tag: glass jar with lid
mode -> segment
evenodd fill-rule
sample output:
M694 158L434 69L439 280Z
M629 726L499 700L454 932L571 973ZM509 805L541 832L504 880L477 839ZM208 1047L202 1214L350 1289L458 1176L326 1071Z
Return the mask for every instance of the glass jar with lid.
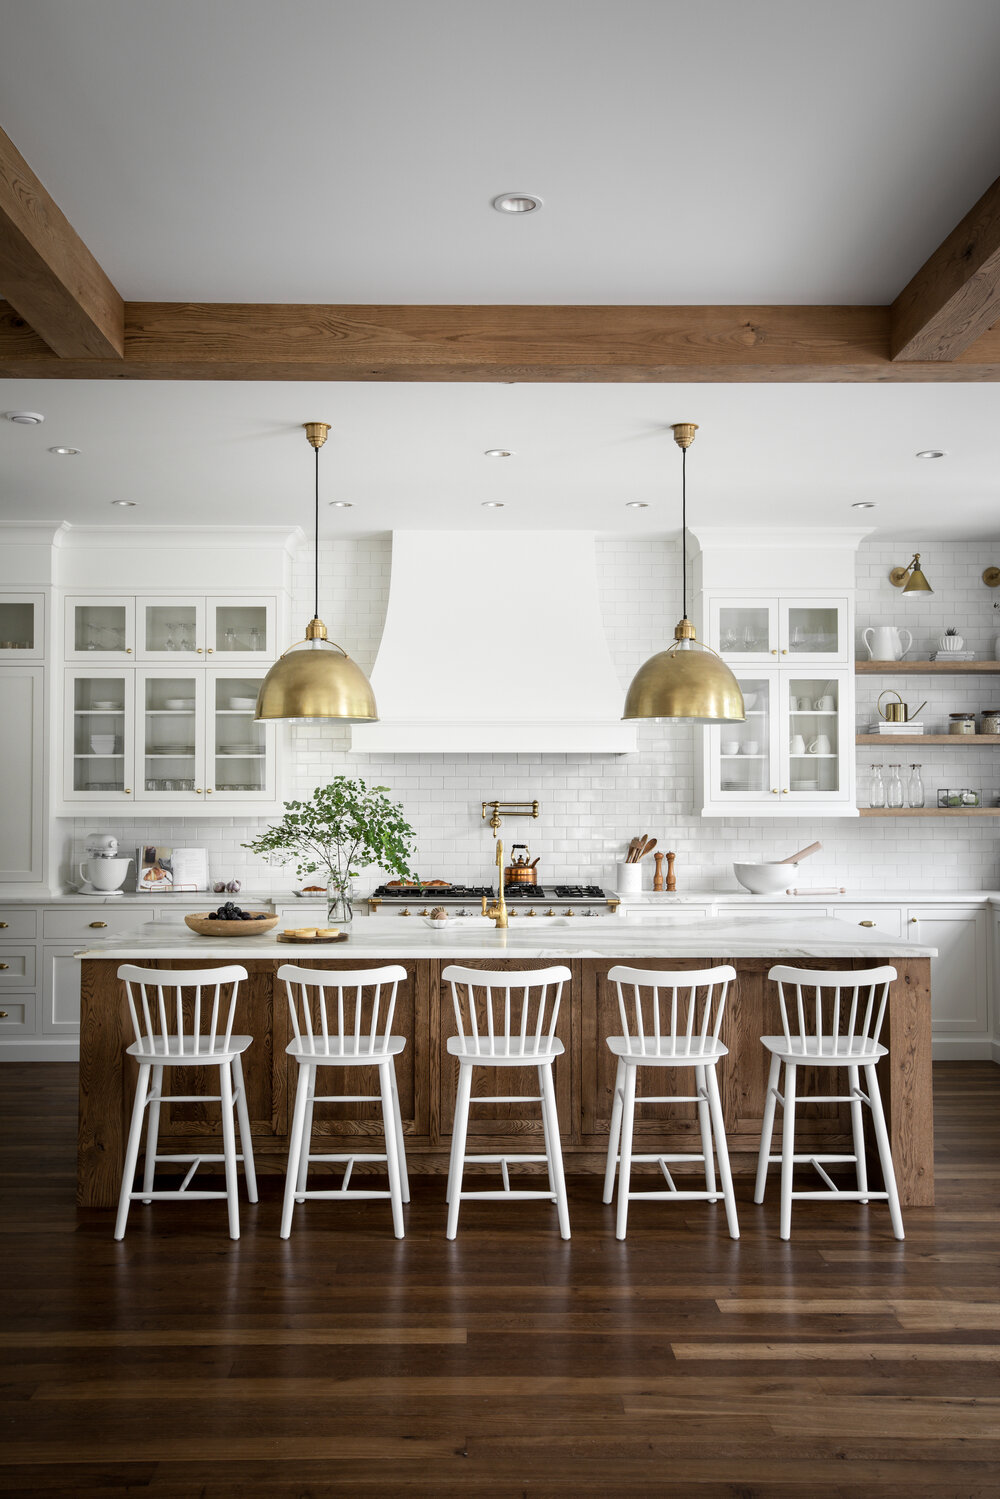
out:
M1000 708L982 710L980 730L982 734L1000 734Z
M962 712L949 714L949 733L959 735L975 735L977 730L975 713Z

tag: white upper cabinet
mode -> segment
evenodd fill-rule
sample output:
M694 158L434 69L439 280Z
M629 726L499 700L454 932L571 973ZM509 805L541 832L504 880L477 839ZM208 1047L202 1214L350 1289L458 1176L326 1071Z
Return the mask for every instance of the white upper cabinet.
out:
M72 805L101 803L113 807L135 800L134 671L100 667L91 671L72 669L66 672L64 707L63 801Z
M137 654L140 661L161 663L188 661L194 664L259 664L276 658L276 598L224 597L142 597L136 601L138 640Z
M135 663L135 600L129 597L93 596L68 596L64 602L65 631L64 638L64 657L67 662L87 662L91 664Z
M204 664L206 655L205 599L180 596L165 598L159 597L141 597L136 600L137 656L141 662Z
M227 666L244 663L253 665L270 664L279 654L277 643L277 601L273 598L209 598L206 602L206 650L217 666Z
M707 594L704 601L707 620L707 643L734 665L767 664L848 664L851 652L850 606L848 597L804 595L800 597L734 596Z
M0 596L0 664L43 661L45 654L44 627L44 595L40 593L16 593L4 591Z

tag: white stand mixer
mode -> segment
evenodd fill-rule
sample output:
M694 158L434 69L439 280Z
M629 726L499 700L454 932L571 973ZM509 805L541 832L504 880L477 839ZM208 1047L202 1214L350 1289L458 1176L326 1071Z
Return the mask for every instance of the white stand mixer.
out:
M108 897L122 894L121 888L132 861L131 857L118 858L118 841L115 835L95 833L88 834L86 846L87 859L79 864L79 873L82 884L77 887L80 894Z

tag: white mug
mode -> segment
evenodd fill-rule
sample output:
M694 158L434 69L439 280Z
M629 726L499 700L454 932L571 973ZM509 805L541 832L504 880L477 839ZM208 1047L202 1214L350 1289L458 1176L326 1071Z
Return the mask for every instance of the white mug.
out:
M742 753L749 756L754 756L758 754L759 750L759 741L749 740L743 744Z
M816 710L825 712L830 711L835 711L836 705L834 697L829 694L818 699L816 705Z
M791 737L789 745L789 752L793 755L801 755L805 753L805 742L803 736L799 734L796 734Z
M808 698L798 698L798 711L805 712L811 712L813 706L811 702Z
M829 738L824 735L820 735L809 744L808 751L811 754L818 754L825 755L831 753L831 743Z
M791 696L789 698L789 711L792 712L798 711L799 707L799 700Z

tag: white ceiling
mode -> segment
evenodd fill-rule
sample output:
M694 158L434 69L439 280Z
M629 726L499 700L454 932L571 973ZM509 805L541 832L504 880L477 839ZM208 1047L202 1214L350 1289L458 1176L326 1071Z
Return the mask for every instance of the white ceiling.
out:
M228 301L626 303L887 302L995 178L1000 130L1000 4L992 0L454 0L17 0L4 6L0 39L0 121L127 299ZM515 219L491 211L490 198L509 189L542 194L543 212Z
M679 455L666 428L675 420L696 420L702 426L689 460L690 517L695 524L871 525L890 536L949 539L1000 538L1000 385L590 385L201 383L0 381L0 410L37 409L47 420L34 429L0 421L0 518L94 524L312 524L313 457L300 426L306 420L328 420L334 429L321 455L321 525L327 533L372 533L396 527L513 529L584 528L626 533L673 532L679 524ZM913 455L928 446L947 450L945 459L920 462ZM78 446L77 458L49 455L55 445ZM489 447L511 448L511 459L486 459ZM857 500L876 500L877 509L858 513L849 507ZM138 501L135 509L112 508L114 498ZM647 500L646 510L625 509L627 500ZM334 498L351 501L352 509L330 509ZM503 501L504 509L483 509L490 498Z

